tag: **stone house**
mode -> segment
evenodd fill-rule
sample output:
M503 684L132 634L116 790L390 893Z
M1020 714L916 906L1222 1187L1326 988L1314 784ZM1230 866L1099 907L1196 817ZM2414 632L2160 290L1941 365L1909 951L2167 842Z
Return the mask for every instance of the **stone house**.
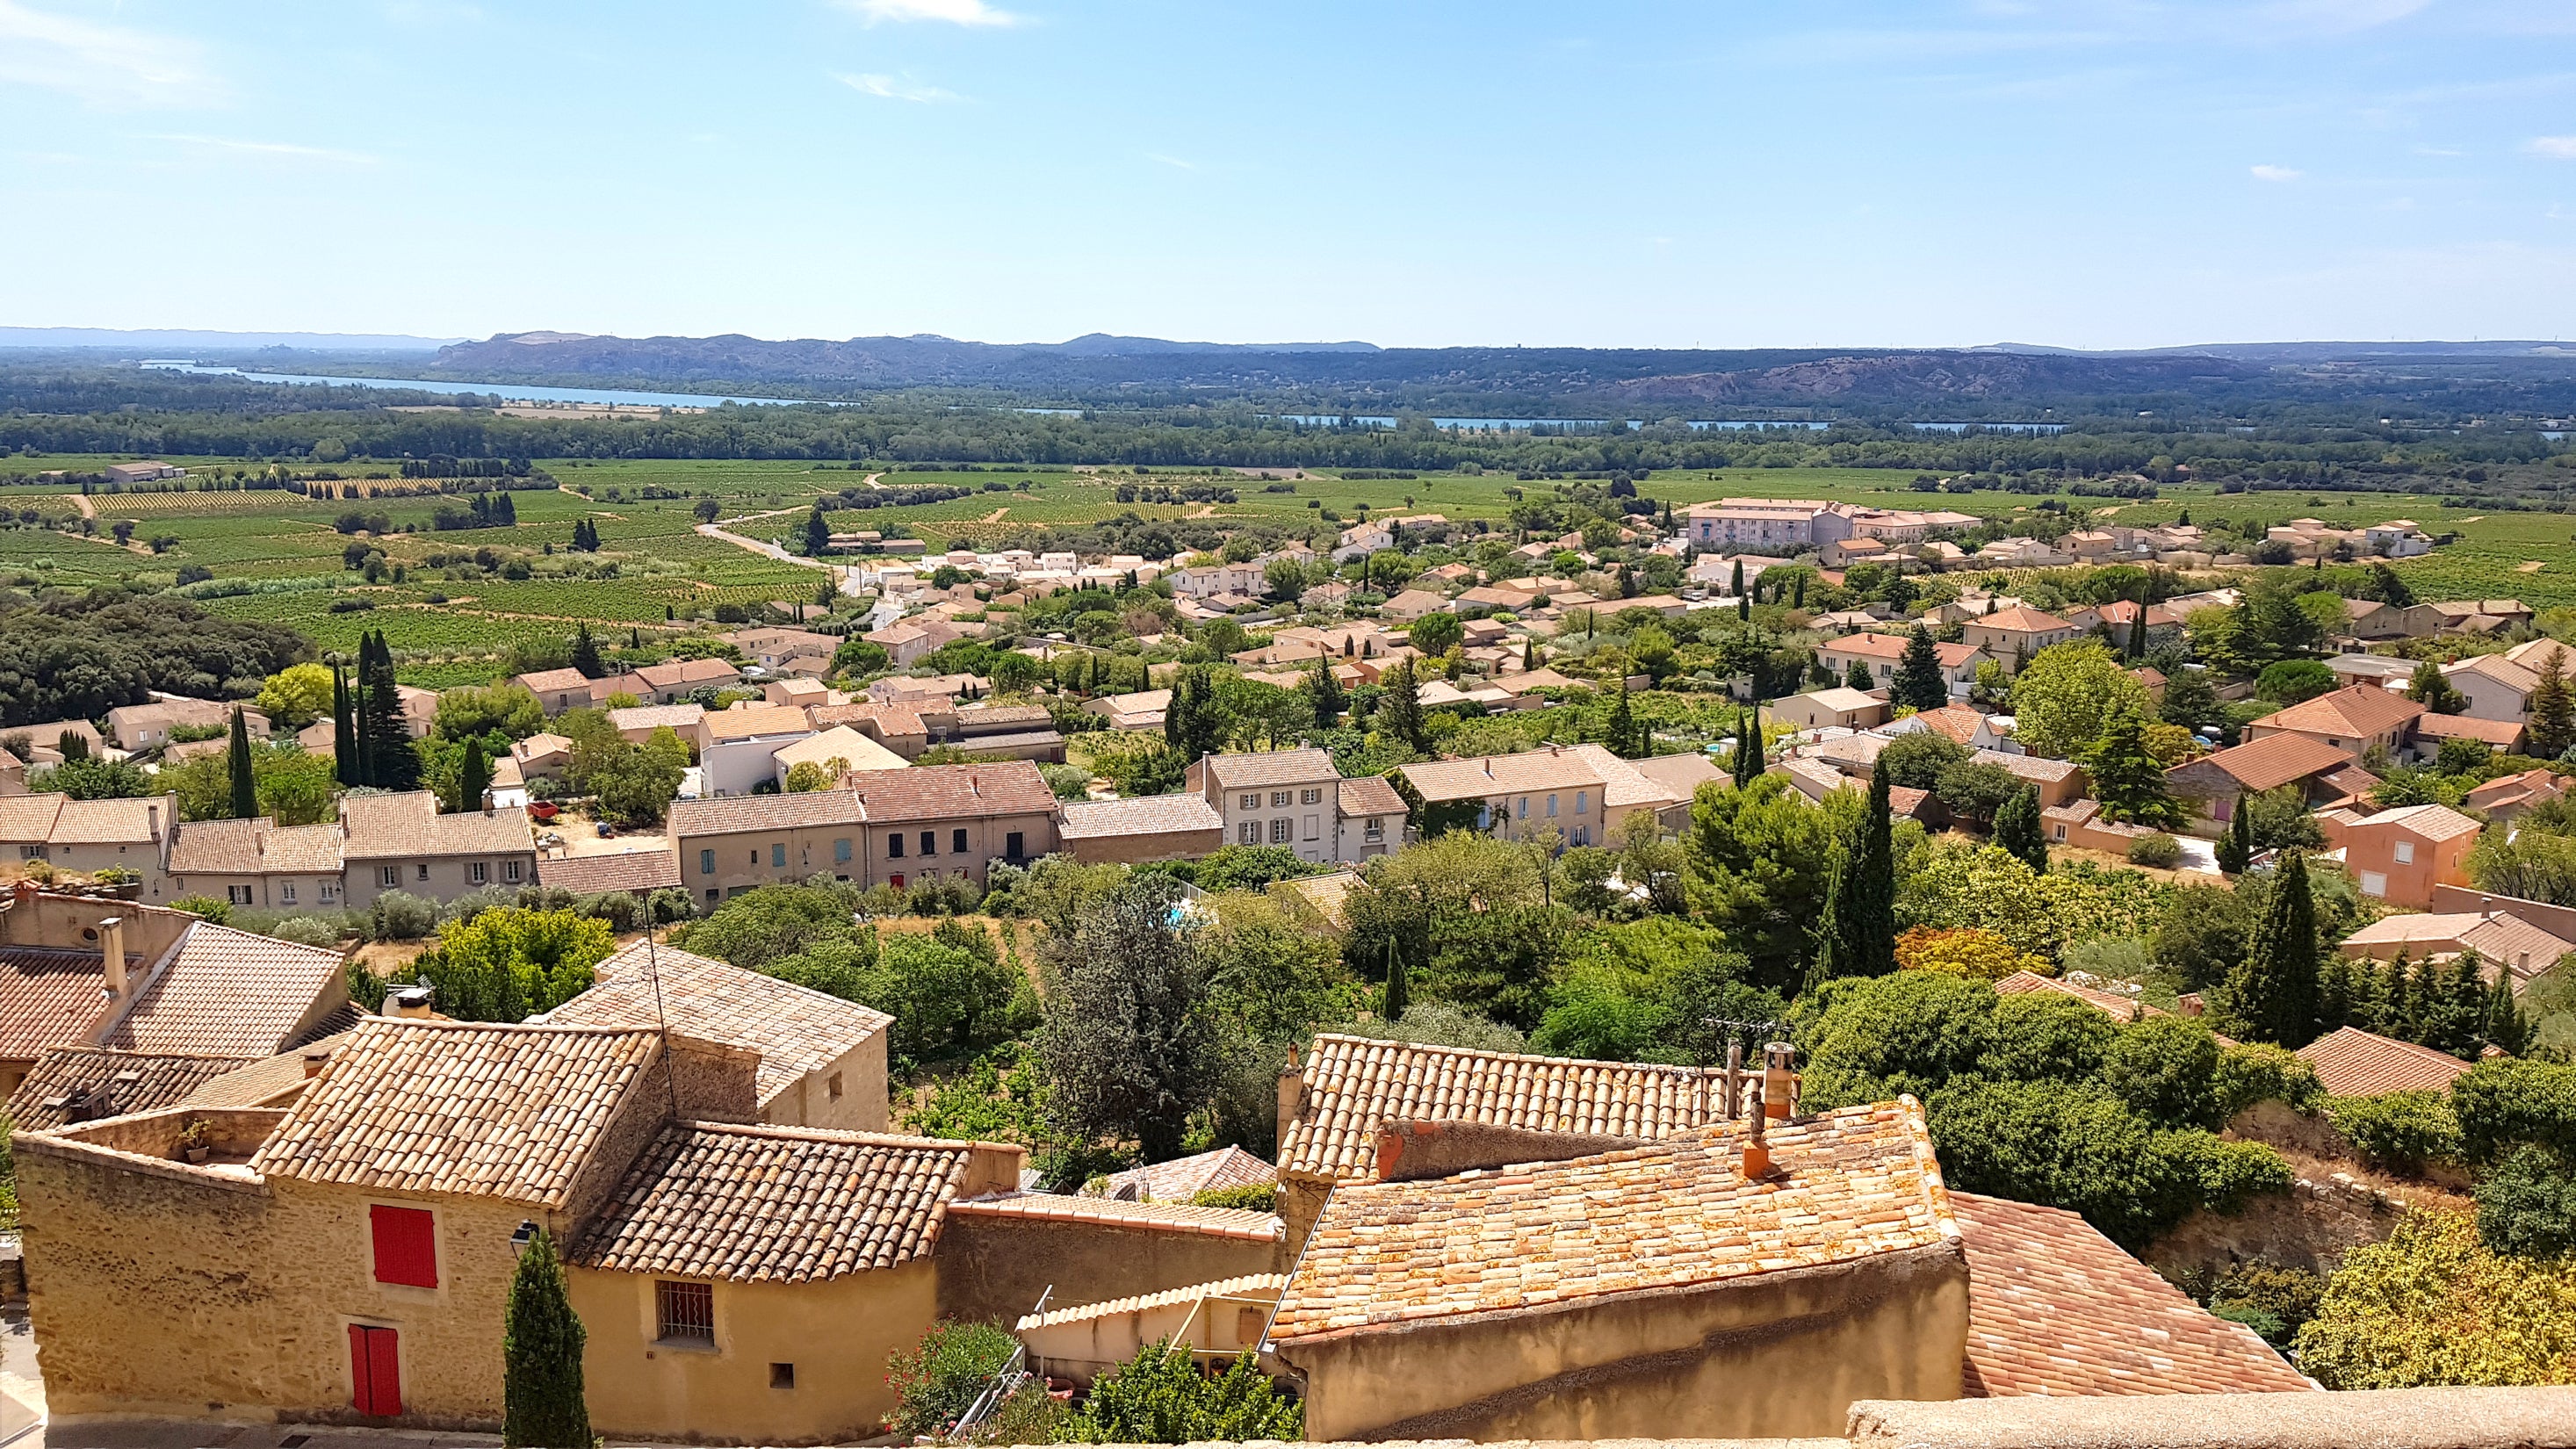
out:
M775 757L780 749L816 734L807 710L793 706L745 704L704 715L700 721L699 764L702 771L703 793L718 798L751 793L764 782L775 782L778 777Z
M2078 638L2083 631L2073 623L2032 608L2018 607L1982 615L1962 623L1964 642L2009 665L2030 658L2046 648Z
M867 887L883 883L899 887L946 873L982 884L990 859L1021 865L1057 849L1054 794L1032 763L1016 762L914 767L847 775L840 788L794 794L761 794L673 802L667 822L686 886L710 905L757 886L799 881L820 872Z
M366 910L384 891L397 890L443 902L485 886L519 886L535 879L536 852L525 809L516 806L442 815L430 791L343 797L336 822L284 828L267 819L189 822L180 826L168 853L167 888L172 896L203 895L249 906Z
M2244 740L2254 741L2285 732L2311 736L2358 759L2377 746L2393 756L2407 747L2417 721L2427 713L2424 706L2385 688L2357 685L2322 694L2250 722L2243 731Z
M176 796L78 801L60 793L0 795L0 852L22 862L44 860L60 869L89 875L111 867L133 871L140 880L142 899L161 900L184 892L171 889L166 867L180 813Z
M2176 798L2192 803L2196 831L2211 835L2227 829L2245 796L2296 784L2309 802L2343 798L2369 789L2377 782L2355 764L2351 754L2312 735L2286 732L2255 739L2187 761L2167 771L2167 784Z
M1733 498L1691 506L1686 512L1684 530L1691 546L1707 552L1738 548L1764 548L1793 556L1831 541L1850 538L1855 530L1850 506L1811 500Z
M1349 864L1401 842L1404 816L1403 800L1381 781L1384 797L1365 790L1345 795L1345 782L1324 750L1310 747L1287 750L1207 756L1189 767L1184 788L1204 799L1222 819L1226 843L1249 845L1266 844L1293 848L1301 859L1318 863ZM1345 812L1349 809L1369 812L1355 817Z
M1832 727L1867 729L1887 722L1892 707L1888 700L1875 694L1837 685L1771 701L1770 719L1805 729Z
M113 707L106 714L108 732L122 749L135 753L169 743L173 728L229 729L232 711L241 707L246 727L254 738L265 738L270 732L266 715L231 701L208 700L156 692L144 704Z
M672 947L637 942L598 964L595 984L547 1014L542 1021L553 1025L670 1029L684 1036L759 1052L754 1089L758 1121L777 1126L883 1133L888 1127L887 1045L892 1016L789 982Z
M855 794L842 788L791 794L762 794L674 801L669 808L665 828L676 849L685 888L701 898L705 910L757 886L798 882L818 872L843 880L859 880L865 867L858 856L864 813Z
M537 698L546 715L553 717L570 709L594 707L608 697L608 692L599 688L605 681L594 681L577 670L569 667L523 673L514 677L513 682Z
M1197 859L1215 851L1225 843L1224 821L1204 797L1183 793L1170 795L1066 802L1059 807L1059 834L1065 849L1084 864L1117 863L1133 865L1162 860Z
M1403 767L1400 772L1423 802L1428 831L1435 811L1471 812L1474 827L1522 838L1554 829L1570 846L1611 842L1627 818L1639 812L1655 813L1687 801L1688 796L1650 778L1600 745L1550 746L1517 754L1425 762Z
M1818 648L1818 657L1839 681L1846 678L1854 662L1866 667L1876 687L1892 686L1910 641L1906 635L1861 632L1829 641ZM1954 698L1964 698L1980 666L1993 657L1973 644L1934 642L1942 677Z
M2441 673L2466 700L2466 707L2459 713L2477 719L2522 724L2527 718L2530 697L2539 684L2538 672L2498 655L2482 655L2443 666Z

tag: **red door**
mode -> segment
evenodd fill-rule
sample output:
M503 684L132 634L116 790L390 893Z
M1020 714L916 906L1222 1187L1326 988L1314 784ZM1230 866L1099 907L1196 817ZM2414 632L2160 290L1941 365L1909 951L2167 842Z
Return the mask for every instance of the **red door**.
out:
M898 890L904 889L906 885L906 876L902 873L894 873L889 877L889 882L892 887Z
M365 1415L389 1417L401 1414L396 1329L353 1324L349 1328L355 1408Z

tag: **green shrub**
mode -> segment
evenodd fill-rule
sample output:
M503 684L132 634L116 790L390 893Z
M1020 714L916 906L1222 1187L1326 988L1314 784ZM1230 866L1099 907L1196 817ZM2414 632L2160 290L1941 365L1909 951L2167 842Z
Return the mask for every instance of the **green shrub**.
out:
M2102 1078L2134 1110L2160 1126L2213 1128L2219 1125L2213 1082L2221 1053L2210 1029L2188 1017L2165 1015L2145 1018L2120 1030L2105 1049Z
M889 1361L888 1384L896 1391L897 1405L885 1422L892 1432L905 1436L941 1434L968 1409L1019 1348L1010 1333L991 1323L943 1321L933 1325L911 1354L898 1352Z
M227 902L202 895L190 895L173 900L170 904L171 908L196 915L214 924L220 925L228 924L233 907Z
M437 926L439 908L437 903L400 890L391 890L377 897L370 909L371 936L377 940L418 940L430 935Z
M2464 1157L2475 1166L2497 1161L2519 1143L2536 1142L2576 1154L2576 1065L2517 1059L2493 1059L2477 1064L2453 1082L2450 1102L2461 1132Z
M2454 1162L2462 1156L2462 1131L2449 1103L2441 1092L2420 1089L2367 1097L2328 1098L2324 1108L2330 1121L2370 1164L2411 1175L2419 1173L2428 1162Z
M2576 1248L2576 1164L2554 1148L2526 1143L2512 1151L2481 1176L2476 1185L2477 1221L2481 1240L2492 1253L2531 1258L2557 1258Z
M2134 1247L2186 1216L2202 1199L2202 1173L2184 1134L2160 1133L2108 1090L2095 1082L1990 1082L1968 1077L1936 1093L1927 1106L1931 1130L1948 1182L1958 1188L2075 1210L2114 1241Z
M2201 1190L2200 1205L2211 1211L2230 1214L2239 1211L2248 1199L2263 1194L2289 1191L2294 1179L2290 1165L2269 1145L2258 1142L2228 1140L2205 1134L2179 1134L2188 1137Z
M2312 1066L2286 1048L2271 1044L2242 1043L2221 1049L2212 1081L2218 1117L2222 1122L2260 1101L2277 1100L2304 1114L2315 1110L2326 1096Z
M1801 997L1799 1007L1816 1013L1799 1034L1809 1056L1800 1098L1812 1111L1885 1100L1904 1092L1926 1098L1956 1075L1975 1072L1996 1041L1997 992L1984 983L1927 971L1902 971L1879 978L1839 978Z
M1995 1007L1991 1044L1979 1064L1980 1075L2001 1080L2083 1080L2100 1072L2105 1052L2122 1029L2111 1017L2089 1002L2055 991L2036 991L2000 997Z
M2126 853L2129 863L2152 868L2171 869L2180 866L2183 856L2181 845L2175 837L2159 832L2138 838L2131 843Z
M1189 1353L1172 1351L1164 1340L1143 1346L1133 1360L1098 1377L1083 1405L1060 1433L1069 1442L1161 1444L1262 1440L1299 1441L1303 1435L1302 1405L1279 1393L1246 1350L1216 1377L1200 1370Z
M2576 1382L2576 1259L2538 1261L2495 1254L2484 1245L2468 1213L2418 1211L2402 1222L2387 1242L2354 1248L2331 1279L2315 1316L2296 1336L2299 1367L2330 1390L2360 1390L2438 1385L2532 1385Z
M2327 1281L2320 1273L2263 1263L2241 1263L2230 1267L2216 1283L2209 1305L2215 1315L2251 1326L2277 1349L2286 1349L2299 1330L2316 1315L2326 1290Z
M1234 1209L1267 1213L1276 1211L1277 1190L1275 1184L1253 1184L1203 1191L1191 1196L1190 1205Z

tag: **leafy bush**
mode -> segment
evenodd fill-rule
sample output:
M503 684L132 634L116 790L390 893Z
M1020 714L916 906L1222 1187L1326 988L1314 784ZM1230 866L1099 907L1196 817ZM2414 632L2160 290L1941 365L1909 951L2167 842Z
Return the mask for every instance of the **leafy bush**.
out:
M2258 1262L2233 1264L2219 1279L2208 1303L2214 1315L2251 1326L2277 1349L2286 1349L2302 1327L2316 1315L2326 1290L2327 1280L2316 1272Z
M1800 1098L1810 1111L1885 1100L1904 1092L1926 1097L1954 1076L1975 1071L1995 1042L1996 993L1987 984L1928 972L1902 971L1882 978L1839 978L1801 997L1797 1005L1806 1023L1799 1035L1809 1054Z
M1276 1209L1277 1190L1275 1184L1253 1184L1227 1188L1213 1189L1194 1194L1189 1205L1274 1213Z
M2529 1258L2559 1258L2576 1248L2576 1163L2556 1150L2536 1144L2525 1144L2512 1151L2480 1177L2475 1188L2479 1237L2491 1252Z
M896 1391L897 1406L885 1421L890 1431L903 1436L932 1435L944 1432L969 1408L1018 1349L1017 1340L994 1323L942 1321L933 1325L912 1353L897 1353L889 1360L888 1385Z
M2132 842L2127 851L2127 858L2132 864L2163 869L2174 869L2180 865L2183 857L2180 842L2173 836L2159 832L2138 838Z
M2314 1111L2325 1096L2312 1066L2286 1048L2270 1044L2239 1044L2222 1048L2212 1080L2218 1118L2223 1121L2259 1101L2280 1100L2301 1113Z
M2001 996L1994 1012L1992 1043L1978 1064L1981 1075L2000 1080L2036 1081L2041 1080L2077 1081L2095 1077L2102 1068L2105 1052L2121 1028L2105 1013L2086 1001L2049 990Z
M214 924L221 925L228 923L233 909L230 903L202 895L190 895L170 901L170 908L196 915Z
M1943 930L1917 925L1900 934L1895 947L1900 967L1992 982L2025 970L2046 976L2054 972L2048 960L2019 950L1995 932L1972 927Z
M2386 1242L2355 1247L2330 1279L2315 1317L2296 1336L2300 1368L2332 1391L2447 1385L2528 1385L2576 1382L2576 1259L2538 1261L2495 1254L2483 1244L2468 1213L2416 1212L2402 1222Z
M2576 1154L2576 1065L2517 1059L2494 1059L2478 1063L2451 1084L2451 1104L2461 1130L2464 1159L2480 1166L2500 1159L2515 1143L2534 1142Z
M370 909L371 936L377 940L418 940L431 934L438 924L439 904L400 890L391 890L377 897Z
M1144 1346L1133 1360L1098 1377L1082 1407L1060 1433L1069 1442L1175 1444L1261 1440L1299 1441L1303 1432L1302 1404L1278 1392L1247 1349L1219 1376L1202 1372L1187 1351L1172 1351L1164 1340Z
M381 1014L384 1002L389 992L389 982L375 975L358 956L353 955L343 963L344 980L352 1001L371 1013Z
M2221 1121L2212 1084L2221 1055L2213 1032L2190 1018L2169 1015L2145 1018L2118 1032L2105 1051L2103 1077L2111 1089L2141 1115L2161 1126L2215 1128Z
M2324 1104L2328 1119L2371 1164L2410 1175L2420 1173L2427 1163L2458 1161L2462 1152L2462 1135L2459 1123L2443 1093L2431 1090L2409 1090L2375 1096L2331 1098Z
M2105 937L2069 946L2062 954L2061 963L2067 973L2083 972L2106 979L2135 980L2153 969L2153 960L2147 941L2123 937Z
M607 924L563 910L532 911L510 906L480 911L469 920L452 923L443 933L439 949L423 954L414 965L418 979L433 986L438 1011L460 1020L514 1022L552 1009L593 984L593 968L615 949Z
M2295 1176L2286 1160L2270 1146L2260 1142L2228 1140L2204 1133L2177 1134L2189 1142L2201 1188L2201 1206L2215 1212L2233 1214L2252 1196L2289 1191Z
M310 946L329 948L338 946L343 938L342 927L336 921L310 916L292 916L276 921L262 933L277 939Z

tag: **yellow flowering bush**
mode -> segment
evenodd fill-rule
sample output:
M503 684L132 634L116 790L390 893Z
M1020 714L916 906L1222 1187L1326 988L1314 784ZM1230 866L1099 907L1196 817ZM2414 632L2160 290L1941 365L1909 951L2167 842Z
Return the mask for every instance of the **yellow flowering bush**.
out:
M2536 1385L2576 1383L2576 1259L2537 1260L2495 1255L2483 1245L2471 1213L2419 1211L2405 1219L2386 1242L2355 1248L2330 1280L2316 1316L2298 1332L2299 1365L2330 1390L2357 1390L2445 1385Z
M1973 927L1942 929L1918 925L1900 934L1896 943L1896 957L1901 968L1928 971L1992 983L2022 970L2053 976L2055 968L2046 958L2021 950L1994 931Z

